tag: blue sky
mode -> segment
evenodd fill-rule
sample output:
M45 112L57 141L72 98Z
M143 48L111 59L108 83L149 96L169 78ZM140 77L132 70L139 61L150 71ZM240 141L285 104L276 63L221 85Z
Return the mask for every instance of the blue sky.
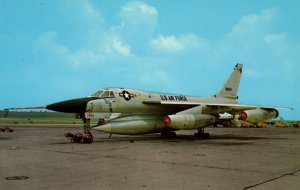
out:
M0 55L1 73L0 108L39 105L44 105L66 99L86 96L103 87L126 87L153 91L202 96L211 96L219 90L237 62L245 64L239 92L239 102L248 104L284 106L293 107L296 111L280 111L285 119L300 119L300 92L299 88L300 78L300 66L298 62L300 55L299 35L300 31L300 1L296 0L277 1L273 0L204 0L186 1L172 0L132 1L90 0L74 1L52 0L46 1L0 0Z

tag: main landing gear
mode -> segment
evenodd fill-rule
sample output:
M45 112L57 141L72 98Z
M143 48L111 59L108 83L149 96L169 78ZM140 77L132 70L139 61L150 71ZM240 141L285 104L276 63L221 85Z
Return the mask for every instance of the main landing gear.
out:
M205 133L204 131L204 127L200 128L198 128L198 133L194 133L194 137L199 138L209 139L210 138L210 134L209 133Z
M208 139L210 138L210 134L209 133L205 133L204 131L204 127L200 128L198 128L198 132L196 133L194 133L194 137L197 138ZM161 131L161 135L162 137L171 138L176 138L176 133L173 131L163 131L162 133Z
M91 129L90 123L91 119L86 117L82 116L83 125L84 129L84 134L80 133L74 134L70 133L66 133L65 136L67 138L73 143L92 143L93 141L93 136L90 131Z
M161 132L161 134L162 137L172 138L176 138L176 133L172 131L165 131Z

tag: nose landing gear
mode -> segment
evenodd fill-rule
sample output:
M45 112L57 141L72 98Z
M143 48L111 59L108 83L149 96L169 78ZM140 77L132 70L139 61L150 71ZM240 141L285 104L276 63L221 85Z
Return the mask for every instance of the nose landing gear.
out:
M84 132L86 134L90 134L90 123L91 119L89 118L82 117L84 118L82 118L83 122Z
M74 133L66 133L65 136L67 138L73 143L92 143L93 141L93 136L90 131L91 129L90 123L91 119L86 117L85 117L84 113L81 117L83 122L84 134L80 133L72 134Z

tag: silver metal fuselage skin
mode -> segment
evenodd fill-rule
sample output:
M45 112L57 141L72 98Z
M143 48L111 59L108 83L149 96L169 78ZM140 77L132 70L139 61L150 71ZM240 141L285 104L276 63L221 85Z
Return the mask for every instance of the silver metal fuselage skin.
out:
M116 113L123 113L128 114L132 113L139 114L171 114L194 107L193 103L203 104L204 105L207 103L233 104L238 103L234 100L225 98L209 97L196 97L181 95L164 94L154 93L147 92L138 90L114 88L109 90L114 92L115 97L111 97L107 98L93 100L87 103L86 112L93 112ZM125 91L130 93L130 99L126 100L121 94ZM168 106L161 105L159 102L163 102L162 101L170 103ZM182 103L182 106L170 106L171 103L178 104Z
M202 110L200 112L207 112L204 114L213 114L221 111L219 110L207 110L205 104L213 103L228 104L236 104L235 100L225 98L209 97L205 98L180 95L164 94L147 92L138 90L118 88L107 89L115 96L93 100L87 103L86 112L118 113L122 113L122 115L92 129L110 133L123 134L129 134L133 135L136 134L155 133L167 130L171 131L178 129L168 128L164 125L164 117L168 115L177 114L186 110L194 110L189 108L191 108L200 106ZM193 128L198 128L215 123L212 121L210 122L197 125ZM196 113L200 113L198 109ZM167 104L162 104L163 102Z

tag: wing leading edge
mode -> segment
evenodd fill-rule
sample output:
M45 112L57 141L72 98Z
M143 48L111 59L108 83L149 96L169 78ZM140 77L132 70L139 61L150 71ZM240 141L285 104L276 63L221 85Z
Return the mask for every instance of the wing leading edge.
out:
M205 106L213 108L224 108L221 110L225 110L237 112L241 112L246 110L250 110L259 108L268 110L269 109L278 109L293 110L293 108L287 107L281 107L273 106L275 107L267 106L254 105L238 104L218 103L210 103L190 102L179 102L161 101L143 101L143 104L150 105L155 105L160 106L158 105L174 107L181 106L179 107L186 106L187 109L194 107L201 106Z

